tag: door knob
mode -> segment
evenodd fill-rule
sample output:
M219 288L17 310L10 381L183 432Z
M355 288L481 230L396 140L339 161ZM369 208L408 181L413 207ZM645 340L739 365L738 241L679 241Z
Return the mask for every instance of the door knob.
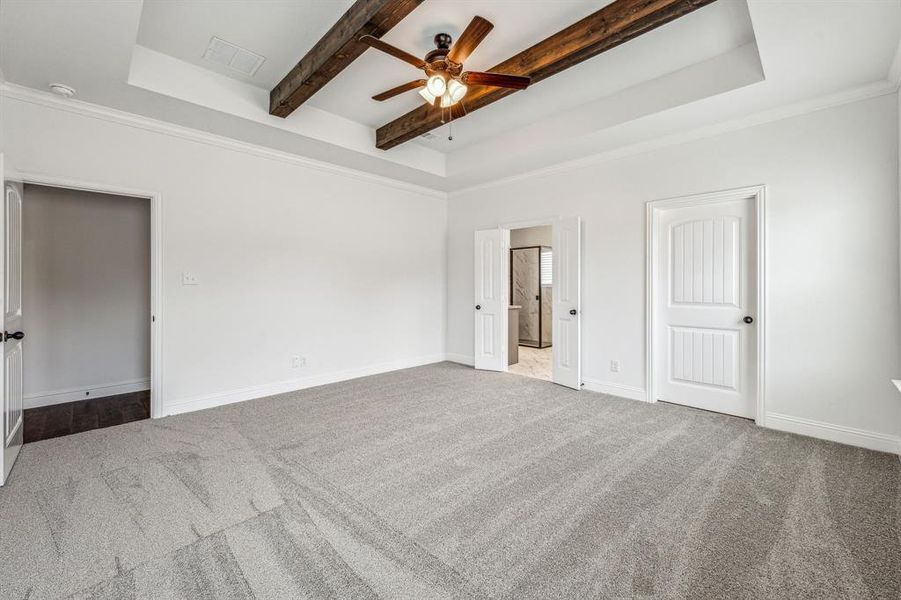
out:
M4 341L11 339L22 340L25 336L24 332L20 331L11 334L8 332L4 332Z
M569 312L569 314L575 316L577 313L578 312L574 309L571 309Z
M753 323L754 319L750 316L745 316L743 319L744 322L748 324L749 324Z
M475 307L476 310L480 310L481 309L481 305L477 304Z

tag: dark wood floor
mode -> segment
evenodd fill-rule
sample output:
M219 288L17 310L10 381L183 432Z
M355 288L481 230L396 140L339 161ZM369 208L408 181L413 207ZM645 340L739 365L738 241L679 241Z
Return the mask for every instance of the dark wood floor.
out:
M130 422L150 418L150 390L99 398L96 398L24 410L24 442L27 443Z

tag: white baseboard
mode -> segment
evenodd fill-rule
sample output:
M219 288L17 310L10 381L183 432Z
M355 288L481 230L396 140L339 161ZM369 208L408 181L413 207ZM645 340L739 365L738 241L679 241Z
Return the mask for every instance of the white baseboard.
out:
M453 362L465 365L472 366L474 365L474 357L460 354L452 353L447 353L445 357L447 361Z
M23 400L24 409L41 407L81 400L106 397L121 394L142 391L150 389L150 377L135 380L91 386L26 394Z
M583 388L590 391L611 395L628 399L642 401L646 401L647 397L646 391L642 388L615 383L607 382L583 377Z
M826 423L798 417L769 412L765 416L765 427L835 442L893 454L901 454L901 437Z
M445 361L445 355L439 354L382 363L359 368L314 375L307 377L264 384L192 397L171 402L163 402L163 416L185 413L299 390L397 370Z

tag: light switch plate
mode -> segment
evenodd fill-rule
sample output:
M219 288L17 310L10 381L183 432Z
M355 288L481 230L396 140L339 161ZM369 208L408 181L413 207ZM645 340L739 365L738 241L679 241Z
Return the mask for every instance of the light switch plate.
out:
M195 274L187 272L183 272L182 277L182 285L199 285L199 281L197 276Z

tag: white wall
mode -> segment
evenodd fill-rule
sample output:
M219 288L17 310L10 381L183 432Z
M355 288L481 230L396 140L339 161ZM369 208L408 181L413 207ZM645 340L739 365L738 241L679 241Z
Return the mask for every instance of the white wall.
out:
M645 203L651 200L758 184L768 185L768 288L767 404L769 412L876 433L872 439L894 445L901 430L901 399L889 380L899 374L898 112L893 94L617 160L498 184L453 195L449 201L448 314L448 353L462 360L472 356L473 230L510 222L576 214L584 219L583 298L583 378L642 392L645 385ZM611 373L607 368L611 360L621 361L621 373Z
M19 170L161 193L162 214L162 397L165 413L189 410L335 379L441 359L444 351L444 317L446 204L444 197L419 189L305 164L270 153L265 156L183 137L180 129L168 134L146 129L142 119L130 125L56 107L3 98L5 148ZM182 272L195 273L200 285L182 286ZM307 356L306 368L290 368L292 355Z
M536 226L511 230L511 238L510 243L512 248L518 247L541 246L552 246L552 226Z
M23 239L23 315L27 333L24 387L27 406L53 404L82 398L88 393L93 397L123 392L123 385L131 390L150 388L150 200L27 185L24 192Z
M898 114L898 155L899 161L898 165L899 187L899 240L901 240L901 88L900 86L896 97L896 102ZM896 55L896 67L901 68L901 64L898 60L901 56L901 42L899 42L899 49ZM899 244L899 267L901 267L901 244ZM901 417L899 417L898 424L899 431L901 429ZM901 377L898 377L894 380L897 382ZM901 338L901 332L899 332L899 338ZM898 375L901 376L901 368ZM901 392L901 386L899 386L899 392Z

